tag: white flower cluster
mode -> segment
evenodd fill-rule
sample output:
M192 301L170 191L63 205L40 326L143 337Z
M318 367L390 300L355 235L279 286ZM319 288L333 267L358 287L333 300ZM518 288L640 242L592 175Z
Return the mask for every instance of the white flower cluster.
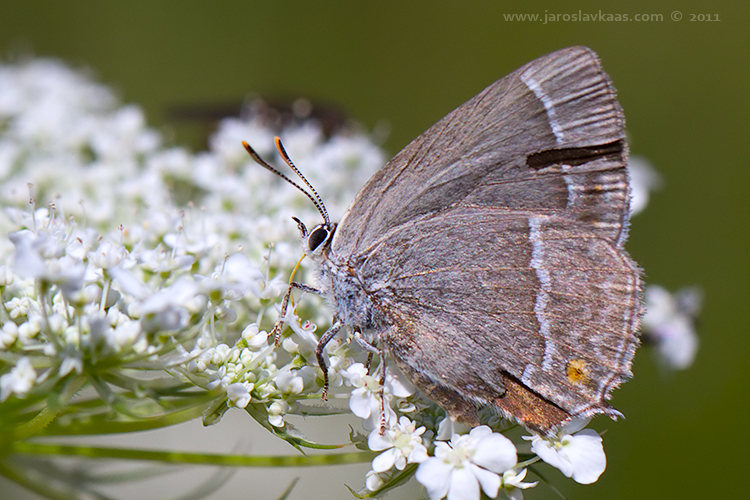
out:
M206 421L213 422L229 407L243 408L280 435L286 426L285 417L322 391L322 374L315 358L317 324L328 324L327 312L298 303L283 320L291 330L278 348L266 337L288 277L301 253L293 214L312 223L320 217L305 197L252 162L240 144L245 140L268 160L274 160L273 135L280 135L289 154L321 194L335 220L365 181L384 163L384 155L365 135L349 132L327 137L313 120L274 130L261 119L227 119L221 123L207 152L193 154L183 148L163 146L159 133L146 127L140 108L120 105L110 91L55 61L36 60L16 65L0 65L0 204L0 230L9 237L0 241L0 402L37 403L49 391L70 384L70 395L88 380L103 402L117 401L127 387L153 398L141 373L171 378L189 387L185 394L176 389L170 396L193 397L198 389L215 398ZM535 458L519 462L516 446L501 433L503 422L488 413L485 425L469 430L451 422L441 409L419 395L404 377L388 365L383 388L378 367L366 366L364 353L345 338L334 338L326 347L332 396L348 397L351 413L363 419L369 449L380 452L366 478L366 489L376 495L402 474L414 474L432 499L476 500L482 491L493 499L502 491L514 500L537 482L524 482L528 466L541 459L582 484L596 481L607 465L600 437L577 421L554 437L528 436ZM685 330L664 297L654 291L649 301L667 305L647 323ZM647 190L637 185L640 210Z
M702 302L702 292L696 287L687 287L679 290L673 294L662 287L657 285L652 285L645 291L645 297L647 310L642 323L646 340L654 344L656 348L655 352L663 365L670 369L685 369L692 365L697 353L699 342L695 327L695 320L700 310Z
M293 310L286 319L295 334L282 343L287 355L280 357L258 325L275 320L275 302L286 289L285 281L300 255L297 229L291 215L315 222L320 216L303 196L255 164L240 144L245 140L273 162L273 135L279 132L286 147L326 199L330 211L339 217L355 191L386 161L381 150L363 134L347 131L328 138L314 121L293 123L275 132L260 119L223 120L207 152L193 154L181 147L163 147L160 133L146 127L142 111L136 106L119 106L112 92L53 60L34 60L18 65L0 65L0 202L5 208L0 215L0 229L10 237L0 240L0 291L4 306L0 311L0 362L1 400L26 397L40 384L90 372L125 378L124 369L153 370L187 380L199 388L225 395L228 406L244 408L254 399L261 401L273 426L284 427L283 417L303 391L318 393L321 379L313 354L317 340L312 322L301 323ZM334 341L329 348L335 369L345 369L347 346ZM114 397L111 386L103 382L96 387L103 397ZM316 321L330 321L322 311Z
M558 469L565 475L582 484L594 483L607 467L601 437L593 430L583 429L589 420L575 420L560 429L556 435L544 437L534 434L523 438L531 442L531 450L537 457L519 463L516 445L509 438L485 425L473 428L466 434L453 434L447 442L403 415L398 420L390 419L384 433L376 428L371 431L368 441L370 449L383 452L372 461L373 470L367 474L366 487L373 492L381 491L394 476L394 468L400 472L409 464L419 464L416 470L416 478L425 488L431 500L476 500L480 498L480 490L490 498L496 498L502 488L508 498L518 500L523 499L523 490L536 486L537 482L524 482L527 472L527 466L541 460ZM424 415L418 414L416 419L424 419ZM433 447L432 457L428 452Z

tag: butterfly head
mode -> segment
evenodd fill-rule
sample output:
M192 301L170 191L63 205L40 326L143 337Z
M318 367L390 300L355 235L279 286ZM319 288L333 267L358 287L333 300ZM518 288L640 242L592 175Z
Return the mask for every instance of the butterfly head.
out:
M300 178L310 191L309 192L262 159L245 141L243 145L252 158L263 167L277 175L307 196L315 206L323 219L323 223L315 226L309 233L305 224L295 217L292 218L297 224L303 244L305 253L313 258L326 255L337 224L331 223L327 210L320 196L312 185L302 174L292 162L282 144L280 138L276 136L275 141L277 150L284 161Z

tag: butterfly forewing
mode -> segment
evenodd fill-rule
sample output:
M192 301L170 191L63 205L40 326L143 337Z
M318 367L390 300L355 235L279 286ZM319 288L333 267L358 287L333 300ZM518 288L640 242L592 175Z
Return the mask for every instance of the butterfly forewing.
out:
M491 85L472 99L449 114L408 145L374 176L358 194L340 223L333 241L333 251L343 255L355 254L400 225L444 210L472 195L473 199L507 207L546 211L566 208L571 192L567 186L577 184L583 172L607 172L608 182L619 186L619 191L608 191L612 203L599 215L615 225L608 230L619 239L628 210L624 119L613 89L595 54L585 47L572 47L548 55L531 62ZM578 166L572 171L560 162L560 158ZM608 154L597 154L596 148L604 148Z

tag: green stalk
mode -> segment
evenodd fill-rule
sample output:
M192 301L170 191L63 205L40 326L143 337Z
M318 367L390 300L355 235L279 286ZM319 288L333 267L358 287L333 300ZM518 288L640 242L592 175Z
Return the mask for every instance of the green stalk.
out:
M77 446L16 442L11 445L9 452L16 453L42 455L54 455L132 460L144 460L164 462L172 464L187 464L247 467L304 467L364 463L372 461L379 452L362 452L303 455L257 456L175 452L89 446Z

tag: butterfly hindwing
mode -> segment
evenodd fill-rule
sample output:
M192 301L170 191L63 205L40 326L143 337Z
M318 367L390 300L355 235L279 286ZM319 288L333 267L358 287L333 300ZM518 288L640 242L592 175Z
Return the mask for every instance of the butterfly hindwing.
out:
M413 380L423 391L449 395L452 402L471 401L474 406L488 404L505 409L505 390L510 382L530 400L561 410L564 416L606 413L617 415L605 402L611 390L630 374L630 365L638 340L633 331L639 312L639 279L631 260L610 241L557 217L531 217L521 213L500 213L484 208L462 208L445 215L403 227L371 252L359 268L360 275L367 283L378 284L371 293L372 300L393 326L380 336L382 343L405 372L416 371L428 388ZM447 409L451 405L431 395Z

